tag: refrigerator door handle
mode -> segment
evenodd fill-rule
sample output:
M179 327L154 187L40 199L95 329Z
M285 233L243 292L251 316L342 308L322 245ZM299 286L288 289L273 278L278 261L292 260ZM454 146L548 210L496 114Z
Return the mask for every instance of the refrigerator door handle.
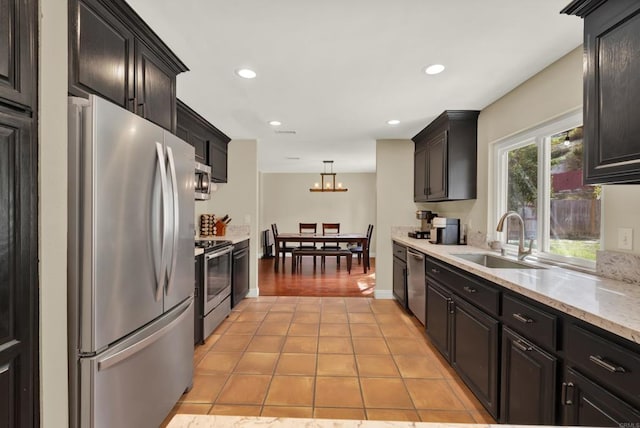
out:
M167 147L168 162L171 175L173 202L173 241L171 259L171 266L168 272L168 277L166 293L170 294L173 283L177 259L179 231L179 211L178 188L175 161L171 147Z
M173 329L175 325L180 323L184 318L190 314L189 309L192 304L192 299L184 302L180 312L173 320L149 336L140 341L133 344L111 355L109 355L97 361L98 366L98 370L105 370L115 365L133 355L141 351L163 337L166 334Z
M161 259L157 276L156 293L155 300L158 301L162 298L165 280L167 262L166 257L166 242L168 213L168 193L167 174L162 144L156 141L156 151L161 183L162 216L161 255Z

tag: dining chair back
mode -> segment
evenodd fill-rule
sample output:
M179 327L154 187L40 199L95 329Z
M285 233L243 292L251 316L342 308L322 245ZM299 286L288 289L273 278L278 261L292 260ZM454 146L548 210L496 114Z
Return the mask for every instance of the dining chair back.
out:
M289 247L286 242L282 242L280 246L277 246L276 251L276 257L280 256L278 255L279 252L282 256L282 261L283 267L284 269L285 257L286 253L290 253L293 251L294 247ZM275 223L271 224L272 234L273 232L274 241L277 245L278 230L277 225L278 224Z
M367 236L366 256L364 262L367 269L370 267L369 253L373 230L374 226L371 224L369 224L367 230L366 236ZM350 248L351 252L357 254L358 260L359 265L362 260L362 255L366 253L361 245Z

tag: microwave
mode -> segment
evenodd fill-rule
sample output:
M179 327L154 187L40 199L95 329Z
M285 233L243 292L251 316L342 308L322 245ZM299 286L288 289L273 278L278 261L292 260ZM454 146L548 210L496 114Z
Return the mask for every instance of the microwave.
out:
M211 193L211 167L207 165L196 162L195 165L195 200L209 200Z

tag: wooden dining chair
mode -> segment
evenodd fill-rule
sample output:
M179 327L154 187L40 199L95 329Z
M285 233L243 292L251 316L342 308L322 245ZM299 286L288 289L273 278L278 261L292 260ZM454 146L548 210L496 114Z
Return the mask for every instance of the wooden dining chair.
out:
M289 247L286 242L282 242L280 247L276 247L276 257L278 257L280 253L282 256L282 268L284 272L285 258L286 253L292 253L292 252L295 247ZM278 230L277 226L274 222L271 226L272 232L274 237L274 241L277 245L276 237L277 239L278 234Z
M369 252L373 229L374 226L371 224L369 224L367 230L367 245L366 250L367 256L364 261L366 270L370 268ZM361 264L362 258L363 253L364 253L362 245L357 245L349 248L353 254L357 254L358 260L358 264Z
M340 223L322 223L322 231L323 235L340 234ZM324 243L321 247L321 249L326 250L341 250L340 244L336 242L337 243ZM337 265L340 266L340 256L337 256ZM324 264L324 255L322 261Z
M317 234L317 223L299 223L299 234ZM309 242L299 242L298 249L311 249L315 250L317 247L315 243ZM316 265L316 257L314 254L313 260L314 268Z

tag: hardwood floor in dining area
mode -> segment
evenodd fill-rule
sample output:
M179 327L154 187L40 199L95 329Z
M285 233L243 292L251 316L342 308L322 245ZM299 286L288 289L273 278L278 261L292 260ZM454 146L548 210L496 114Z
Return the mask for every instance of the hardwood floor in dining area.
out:
M375 288L375 259L371 258L371 266L367 273L363 273L362 265L358 265L357 258L354 255L351 273L348 273L346 260L342 260L338 267L336 257L326 257L326 265L323 273L319 256L314 269L313 257L302 257L302 265L296 273L291 273L291 258L287 257L283 267L281 259L279 272L274 271L274 258L266 259L260 259L258 263L258 288L261 296L294 296L333 297L337 296L348 297L373 297Z

